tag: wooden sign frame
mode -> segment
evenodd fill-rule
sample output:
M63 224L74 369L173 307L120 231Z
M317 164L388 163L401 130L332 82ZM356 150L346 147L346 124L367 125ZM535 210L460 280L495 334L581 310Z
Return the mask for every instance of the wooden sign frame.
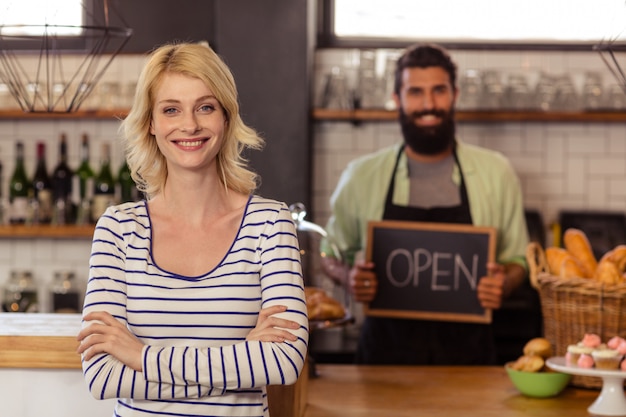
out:
M370 304L365 306L365 314L370 316L478 323L492 323L492 313L490 309L483 309L478 302L475 289L464 289L466 294L473 295L475 299L458 298L468 305L461 308L445 308L438 304L436 309L428 308L423 309L403 307L402 303L396 303L398 296L405 299L413 294L418 298L425 293L423 289L390 288L390 280L385 272L389 264L383 259L373 259L383 254L393 252L409 254L412 248L414 254L418 252L427 256L429 252L420 240L426 239L428 245L434 245L436 250L444 246L453 248L467 243L475 249L478 242L480 249L480 254L470 251L478 275L475 282L476 287L480 277L487 275L486 264L495 260L496 242L496 229L491 227L482 227L464 224L434 223L385 220L368 222L368 236L366 252L366 260L375 263L375 269L379 283L377 296ZM410 240L410 248L386 249L389 245L384 246L376 238L394 242L396 247L398 240ZM414 287L419 287L419 278L417 278L416 267L410 269L407 265L407 270L412 272ZM454 262L462 263L462 256L457 253L454 257ZM430 292L438 297L447 297L443 292ZM398 239L389 239L390 234L397 234ZM410 256L405 256L407 264L411 262ZM454 305L454 299L450 297L451 305ZM390 297L389 301L380 297ZM487 258L478 260L481 256ZM436 240L443 237L443 241ZM449 237L455 240L445 239Z

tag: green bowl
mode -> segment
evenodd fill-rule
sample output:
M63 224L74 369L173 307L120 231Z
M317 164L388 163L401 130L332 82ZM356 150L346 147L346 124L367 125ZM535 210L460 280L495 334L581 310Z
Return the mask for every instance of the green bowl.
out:
M568 384L572 376L569 374L551 371L543 372L529 372L514 370L507 363L505 367L507 373L515 387L523 394L530 397L543 398L553 397L561 393Z

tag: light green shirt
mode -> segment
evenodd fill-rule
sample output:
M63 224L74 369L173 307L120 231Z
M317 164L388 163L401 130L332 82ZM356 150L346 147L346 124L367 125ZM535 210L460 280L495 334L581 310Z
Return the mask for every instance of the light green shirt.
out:
M500 263L514 262L526 267L525 252L528 240L521 189L518 178L510 163L501 153L457 141L457 156L462 169L474 226L494 227L497 231L496 244L496 260ZM352 161L343 172L331 199L332 214L326 227L328 235L342 252L346 261L352 264L356 253L366 248L368 222L382 220L386 196L395 162L400 145L395 145ZM402 206L408 206L410 186L406 153L402 153L396 172L393 203ZM455 184L460 184L459 166L455 165L452 177Z

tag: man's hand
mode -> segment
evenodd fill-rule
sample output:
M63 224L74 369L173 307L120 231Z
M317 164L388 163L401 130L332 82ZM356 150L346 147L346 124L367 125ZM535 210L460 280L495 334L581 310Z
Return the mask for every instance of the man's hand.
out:
M376 295L377 287L377 279L373 270L374 266L373 262L368 262L361 260L357 260L349 273L349 279L350 289L356 301L367 303L372 301Z
M483 308L493 309L497 309L501 308L503 300L507 298L523 281L525 277L526 270L518 264L510 263L505 265L494 263L488 263L487 268L487 276L481 278L478 283L477 294L480 303Z
M504 296L504 287L506 279L506 272L504 266L496 263L489 263L487 266L487 276L483 277L479 280L477 291L478 298L482 307L486 309L498 309L501 307Z

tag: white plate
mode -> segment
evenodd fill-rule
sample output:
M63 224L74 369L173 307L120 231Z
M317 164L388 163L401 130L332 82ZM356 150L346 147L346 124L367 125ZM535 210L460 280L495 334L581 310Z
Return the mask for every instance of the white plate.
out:
M599 377L603 379L602 389L598 397L591 406L588 407L588 412L593 415L602 416L626 416L626 397L624 393L624 381L626 378L626 372L619 370L604 370L593 368L582 368L575 366L567 366L564 357L553 357L546 361L547 366L556 371L575 375L586 376Z
M574 375L598 377L617 377L626 379L626 372L618 370L606 370L594 368L583 368L576 366L567 365L564 357L554 357L548 359L546 363L553 370Z

